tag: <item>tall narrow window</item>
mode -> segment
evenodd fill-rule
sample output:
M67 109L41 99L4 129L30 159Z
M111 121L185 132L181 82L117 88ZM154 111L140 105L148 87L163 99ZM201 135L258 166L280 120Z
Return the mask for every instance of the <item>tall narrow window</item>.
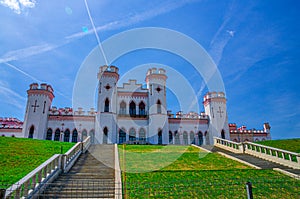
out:
M143 116L146 115L145 109L145 105L144 102L140 102L139 107L139 115Z
M190 134L190 144L195 144L195 135L193 131L191 131Z
M108 136L108 130L106 126L103 130L103 144L107 144Z
M104 112L109 112L109 100L107 97L105 101Z
M43 115L45 113L46 103L46 101L44 101L43 110Z
M120 112L119 110L120 115L126 115L126 104L123 100L120 104Z
M159 113L160 115L161 111L161 103L159 99L157 102L157 113Z
M33 125L30 127L29 134L28 138L33 138L34 130L34 126Z
M135 116L136 114L136 104L132 101L130 104L129 108L129 112L130 116Z

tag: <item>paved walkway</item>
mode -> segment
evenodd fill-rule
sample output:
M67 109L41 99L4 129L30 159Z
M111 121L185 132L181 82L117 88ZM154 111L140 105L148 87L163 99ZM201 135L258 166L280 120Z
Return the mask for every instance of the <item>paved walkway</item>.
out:
M261 168L262 169L271 169L278 168L300 176L300 169L293 169L289 167L281 165L277 163L271 162L257 157L247 154L237 154L230 151L225 150L215 146L211 149L210 147L204 146L200 146L202 147L213 152L220 152L233 157L249 163L256 166Z
M85 154L81 154L77 161L68 173L60 175L53 183L51 183L43 194L40 194L39 198L115 198L115 181L114 158L114 145L93 145Z

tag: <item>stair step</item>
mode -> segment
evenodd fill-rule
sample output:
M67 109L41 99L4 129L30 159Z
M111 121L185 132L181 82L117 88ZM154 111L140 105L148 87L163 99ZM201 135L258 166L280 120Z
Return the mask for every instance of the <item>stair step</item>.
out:
M39 195L39 198L114 198L115 186L115 180L114 159L114 145L94 145L90 147L87 153L79 155L80 156L68 173L60 175L57 179L46 188L45 192Z

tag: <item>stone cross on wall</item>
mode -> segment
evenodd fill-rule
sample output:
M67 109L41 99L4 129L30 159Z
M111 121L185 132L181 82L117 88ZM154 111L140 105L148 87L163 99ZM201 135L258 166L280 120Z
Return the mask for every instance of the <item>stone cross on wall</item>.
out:
M30 107L33 107L34 108L34 112L36 112L36 108L40 107L39 106L38 104L37 106L37 100L35 100L35 104Z
M221 107L219 107L219 111L216 112L219 113L220 113L220 117L222 117L222 113L224 113L221 109Z

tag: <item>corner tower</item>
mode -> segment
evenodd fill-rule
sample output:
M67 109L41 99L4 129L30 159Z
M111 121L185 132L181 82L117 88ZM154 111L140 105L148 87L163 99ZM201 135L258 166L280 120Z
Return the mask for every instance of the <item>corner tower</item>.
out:
M24 122L23 128L22 132L25 138L45 139L47 126L48 122L48 115L51 104L54 97L53 90L51 86L44 83L39 86L39 84L35 83L33 83L27 91L28 96Z
M96 138L99 143L117 143L117 121L116 123L117 117L117 83L119 79L118 68L114 66L101 66L99 70L98 77L99 82L98 89L98 95L97 118L97 127Z
M222 92L209 92L204 96L204 100L203 102L205 110L205 112L209 117L209 122L208 137L206 137L206 143L212 145L213 143L213 137L219 137L225 139L230 139L228 123L228 118L227 114L226 101L225 94Z
M157 69L156 68L152 68L147 71L146 80L148 91L149 116L149 120L148 139L150 143L157 144L168 144L168 121L166 99L166 80L167 78L165 70L161 68Z

